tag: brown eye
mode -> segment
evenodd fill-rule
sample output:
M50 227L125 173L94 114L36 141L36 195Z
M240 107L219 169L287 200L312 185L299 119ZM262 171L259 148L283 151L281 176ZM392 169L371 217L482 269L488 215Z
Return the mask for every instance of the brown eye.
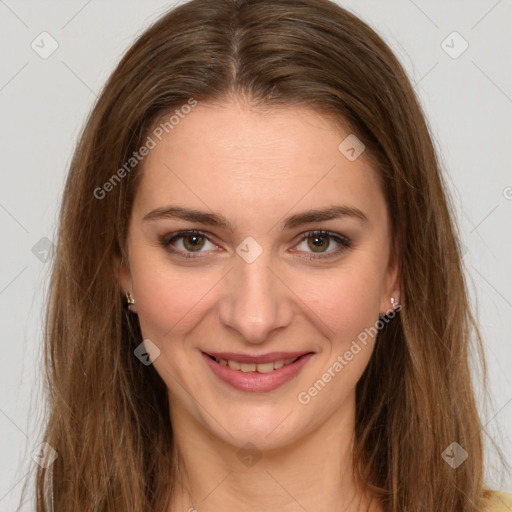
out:
M191 234L182 237L183 242L183 246L184 246L186 250L194 252L200 250L205 245L205 240L203 236L196 234Z
M308 245L310 249L314 252L324 252L329 246L330 242L330 238L327 236L318 235L308 236Z
M301 242L297 245L298 252L304 253L304 257L311 260L315 259L317 260L339 256L343 252L351 248L352 244L351 240L345 236L340 234L327 231L311 231L301 235Z
M206 244L210 244L212 249L215 249L215 244L211 241L209 236L202 232L193 230L195 231L183 231L167 235L160 238L159 241L163 248L170 253L187 258L199 257L203 257L207 255L209 247Z

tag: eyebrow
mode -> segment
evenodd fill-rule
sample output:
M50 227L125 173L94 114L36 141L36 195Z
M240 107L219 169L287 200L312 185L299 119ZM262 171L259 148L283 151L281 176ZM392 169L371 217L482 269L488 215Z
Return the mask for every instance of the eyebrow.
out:
M183 207L173 206L165 206L154 210L150 212L143 217L143 221L151 221L165 219L180 219L220 228L233 232L234 229L232 225L226 218L221 215ZM280 223L281 230L292 229L305 224L342 218L346 217L358 219L364 223L368 222L368 218L360 209L352 207L340 205L336 205L320 209L313 209L290 216Z

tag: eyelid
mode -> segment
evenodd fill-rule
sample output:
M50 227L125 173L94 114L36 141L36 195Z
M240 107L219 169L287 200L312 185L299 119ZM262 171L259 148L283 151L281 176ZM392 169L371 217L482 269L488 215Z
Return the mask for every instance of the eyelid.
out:
M188 252L172 248L171 242L184 238L189 235L197 235L204 238L214 245L215 243L213 240L214 236L210 233L200 230L192 229L190 230L183 230L171 233L159 238L159 241L163 248L169 252L183 257L189 259L206 257L201 253L206 253L209 251Z
M309 238L314 236L327 237L331 240L334 240L339 246L339 247L323 253L305 252L304 259L314 260L318 260L331 258L335 258L345 251L352 247L352 240L344 235L326 230L318 229L308 231L301 234L299 243L300 243ZM302 251L293 251L297 253Z
M305 252L309 256L304 256L306 259L315 260L325 259L335 257L352 246L352 241L344 235L326 230L316 229L318 230L310 230L299 235L299 241L294 245L297 245L307 239L315 235L327 237L339 244L339 248L323 253ZM188 235L197 235L203 237L211 243L216 244L213 240L215 237L211 233L200 230L193 229L189 230L182 230L165 235L159 239L160 244L169 252L183 257L188 259L197 258L203 258L208 256L209 251L187 252L180 250L173 249L171 245L172 242ZM304 252L294 250L293 252Z
M188 235L199 235L207 239L212 242L212 238L214 238L213 234L201 230L192 229L188 230L184 230L178 231L164 235L164 236L160 237L160 241L167 244L176 239L183 238Z

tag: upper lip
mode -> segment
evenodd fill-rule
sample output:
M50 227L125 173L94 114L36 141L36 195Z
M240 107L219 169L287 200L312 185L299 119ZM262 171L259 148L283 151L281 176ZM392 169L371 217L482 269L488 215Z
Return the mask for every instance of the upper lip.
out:
M301 356L309 353L312 351L284 352L274 352L256 356L245 354L226 352L210 352L203 352L218 359L229 360L249 364L261 364L300 357Z

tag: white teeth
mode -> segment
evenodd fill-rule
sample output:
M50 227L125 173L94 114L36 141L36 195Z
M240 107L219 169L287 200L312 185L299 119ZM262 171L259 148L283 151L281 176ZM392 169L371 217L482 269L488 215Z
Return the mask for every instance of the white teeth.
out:
M274 369L274 363L270 362L269 363L265 363L256 365L256 368L257 372L262 373L269 373L273 371Z
M228 360L230 361L227 361L228 366L232 369L236 370L240 370L241 368L241 366L239 362Z
M240 363L236 361L214 358L217 362L224 366L229 366L230 369L241 371L245 373L252 372L265 373L269 373L295 361L299 358L298 357L284 360L280 360L273 362L263 363L259 364L249 363Z

